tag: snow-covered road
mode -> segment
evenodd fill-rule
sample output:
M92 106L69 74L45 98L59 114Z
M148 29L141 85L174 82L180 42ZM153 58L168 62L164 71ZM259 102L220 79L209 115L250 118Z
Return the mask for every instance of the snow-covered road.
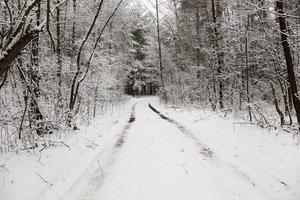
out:
M64 134L64 137L50 136L47 140L49 144L53 144L44 149L42 145L33 151L20 151L17 155L14 152L0 156L0 174L0 199L7 200L184 200L197 200L201 199L210 200L300 200L300 156L299 140L292 135L281 130L265 129L241 123L236 118L208 110L192 109L188 107L177 107L160 104L158 98L148 98L134 98L123 104L116 105L115 109L96 118L90 126L81 125L79 131ZM149 108L150 102L154 109Z
M138 102L135 106L135 121L130 123L122 137L124 141L120 144L114 146L114 153L108 160L105 165L102 157L100 158L82 180L74 185L62 199L65 200L69 199L119 200L197 200L201 199L210 200L252 200L269 199L251 180L247 175L233 166L220 160L213 155L212 157L203 154L201 147L187 135L180 130L173 124L163 119L156 113L149 109L147 100Z

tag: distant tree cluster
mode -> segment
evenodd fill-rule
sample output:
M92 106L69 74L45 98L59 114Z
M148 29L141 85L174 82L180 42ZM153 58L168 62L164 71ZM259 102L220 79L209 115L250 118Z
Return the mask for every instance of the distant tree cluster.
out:
M146 51L149 51L149 44L147 44L147 40L145 34L146 30L142 27L138 27L133 29L131 33L132 43L132 47L131 51L133 56L131 61L131 64L128 70L129 70L128 78L126 84L126 94L137 96L135 95L155 95L158 89L159 85L159 81L157 80L158 72L157 68L156 63L148 59L147 56L152 53Z

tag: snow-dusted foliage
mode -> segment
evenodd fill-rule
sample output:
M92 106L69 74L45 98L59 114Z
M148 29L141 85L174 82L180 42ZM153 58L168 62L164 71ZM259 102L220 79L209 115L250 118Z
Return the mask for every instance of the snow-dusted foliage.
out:
M26 33L25 29L38 31L25 47L21 49L16 58L8 65L9 69L2 74L0 80L1 85L0 96L0 148L2 153L20 148L34 148L39 137L46 134L56 134L67 128L77 129L77 124L84 122L81 120L89 121L97 115L102 113L103 107L110 106L122 101L126 98L124 94L125 70L131 44L131 27L126 25L127 20L131 20L127 2L121 2L123 6L117 7L120 1L24 1L1 1L0 12L1 33L0 38L0 59L4 60L10 50L16 43L21 42ZM81 54L79 64L77 61L79 52ZM88 38L83 44L84 37ZM1 61L0 69L4 66ZM23 17L26 21L20 21ZM24 12L19 11L22 7ZM40 30L35 29L38 25ZM46 14L51 11L50 16Z
M0 200L7 200L94 200L138 200L142 199L161 200L217 200L300 200L300 136L300 97L299 92L300 70L300 0L66 0L0 0Z
M209 107L214 111L218 110L243 113L242 117L263 126L268 126L289 125L300 123L300 103L297 85L299 77L299 2L295 1L286 2L257 0L252 2L242 1L167 0L159 2L157 10L152 2L128 1L124 0L76 1L60 0L54 1L26 0L12 1L1 0L0 12L0 82L1 103L0 101L1 145L6 151L20 139L30 146L35 146L34 140L39 136L56 132L67 127L76 129L77 120L94 118L103 104L122 101L126 94L133 95L160 95L164 101L174 104L192 104L196 106Z
M281 117L281 124L290 124L296 122L293 103L297 99L290 90L291 81L286 64L286 52L282 45L281 34L275 1L266 1L262 0L252 1L218 1L188 0L184 1L168 0L161 6L161 11L168 10L161 18L162 29L161 34L161 41L163 45L163 61L166 90L169 98L169 102L177 104L192 104L203 107L209 106L212 110L222 110L238 112L245 111L243 118L269 126L278 125ZM286 18L288 40L290 45L292 61L297 82L299 78L299 2L293 1L284 1L284 12L290 16ZM273 105L276 97L278 106ZM271 91L274 84L274 92Z

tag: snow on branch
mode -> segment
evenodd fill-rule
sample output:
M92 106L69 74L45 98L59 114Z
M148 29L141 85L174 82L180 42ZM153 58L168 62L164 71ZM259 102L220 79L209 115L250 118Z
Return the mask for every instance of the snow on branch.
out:
M21 16L22 19L18 25L13 32L10 38L7 39L3 48L0 53L0 78L10 67L12 62L17 58L20 53L34 37L36 37L38 33L42 31L47 21L48 20L45 20L38 26L32 29L30 29L31 24L27 25L24 32L23 31L25 24L26 19L29 15L33 9L41 0L34 0L29 4L22 17ZM55 5L51 11L52 12L65 2L68 0L65 0Z

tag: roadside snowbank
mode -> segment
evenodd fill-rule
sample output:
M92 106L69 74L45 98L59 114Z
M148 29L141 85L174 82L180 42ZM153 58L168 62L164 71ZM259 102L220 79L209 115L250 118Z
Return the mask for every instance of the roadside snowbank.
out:
M280 130L274 130L264 129L251 125L241 123L240 120L228 117L224 118L222 113L216 114L209 111L186 109L170 107L162 105L157 100L152 105L163 114L177 121L184 126L203 144L208 147L214 152L214 156L218 162L227 167L243 178L253 183L253 185L262 191L268 199L277 200L300 200L300 153L299 138L294 138L292 135Z
M51 200L60 198L80 177L84 175L89 166L109 145L113 145L118 136L129 119L130 113L130 109L136 100L132 100L123 105L118 105L113 112L109 112L102 116L99 116L89 127L79 126L80 130L72 133L67 133L62 138L52 135L47 142L52 144L53 146L45 148L39 147L38 149L16 153L11 153L0 156L0 166L5 165L0 168L0 199L7 200L22 200L47 199Z

